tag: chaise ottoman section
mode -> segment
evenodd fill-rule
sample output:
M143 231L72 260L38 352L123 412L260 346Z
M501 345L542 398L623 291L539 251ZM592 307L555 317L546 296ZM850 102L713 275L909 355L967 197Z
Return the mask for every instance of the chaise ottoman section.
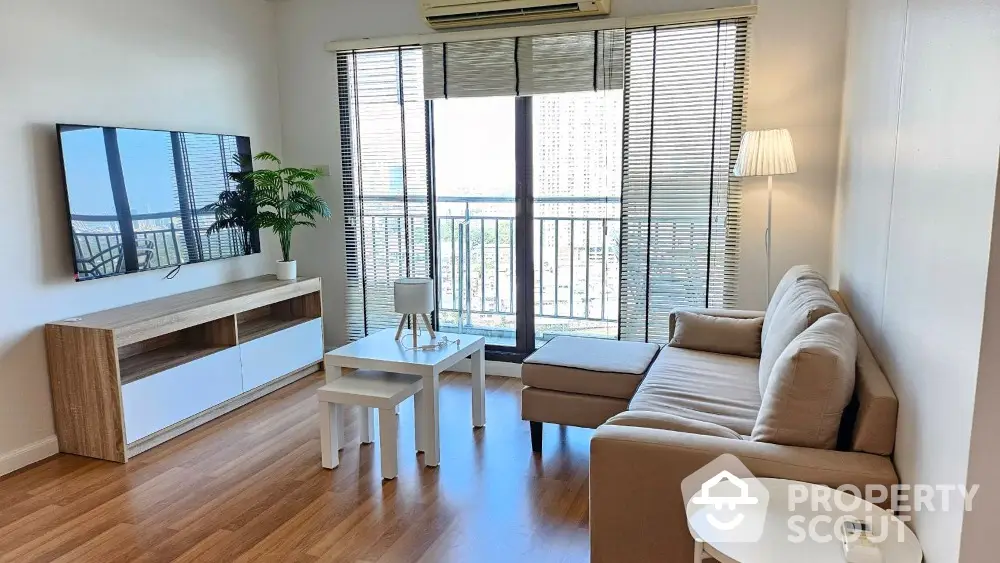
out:
M541 451L542 422L596 428L612 416L625 410L659 351L659 346L655 344L575 337L556 337L526 359L522 366L522 419L531 421L532 443L534 451Z
M549 390L532 387L523 387L521 395L521 403L522 419L539 425L543 422L596 429L616 415L627 411L630 401L626 399L613 398Z

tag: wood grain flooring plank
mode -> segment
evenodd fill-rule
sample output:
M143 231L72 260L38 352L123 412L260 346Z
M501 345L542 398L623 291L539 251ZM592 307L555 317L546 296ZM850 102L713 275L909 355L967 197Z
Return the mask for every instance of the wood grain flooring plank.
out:
M178 483L192 480L194 476L182 468L170 468L132 488L119 489L124 483L117 483L107 486L116 490L108 497L101 496L102 501L95 504L93 498L84 498L75 503L63 507L34 534L31 540L15 547L11 545L12 539L0 536L0 553L14 561L35 559L50 560L71 550L119 524L126 523L136 523L167 507L183 490ZM107 493L99 492L94 495L104 495Z
M59 563L75 563L79 561L100 561L108 563L113 563L121 561L133 561L140 555L141 551L166 539L172 532L168 530L157 529L126 523L121 523L109 529L53 560Z
M471 428L471 383L468 375L448 373L441 380L442 464L437 468L425 468L414 444L412 399L401 404L398 478L383 482L379 465L380 444L360 446L357 408L348 412L348 439L336 471L320 468L315 390L324 382L322 373L312 375L139 455L123 465L61 454L0 479L0 561L71 561L75 563L280 561L373 563L531 561L569 563L588 560L587 524L589 441L592 431L547 425L543 455L531 453L528 425L520 420L520 379L487 377L487 428L475 430Z
M179 555L171 559L176 563L193 563L201 561L223 561L232 556L231 539L234 533L228 530L217 530ZM137 563L151 563L158 560L153 556L147 556L136 560Z
M62 456L56 456L4 476L0 478L0 502L5 506L14 500L21 500L33 494L33 490L41 487L54 486L73 473L93 463L93 459L77 456L66 455Z

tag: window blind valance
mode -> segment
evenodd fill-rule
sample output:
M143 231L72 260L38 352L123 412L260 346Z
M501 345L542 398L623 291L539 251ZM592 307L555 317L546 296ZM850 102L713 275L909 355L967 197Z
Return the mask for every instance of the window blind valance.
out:
M517 92L518 71L515 58L519 45L519 38L498 39L427 45L423 46L424 67L424 95L426 99L436 99L452 97L471 97L514 96Z
M509 38L429 44L423 46L424 67L424 94L427 99L462 97L522 96L585 91L619 89L623 86L625 29L609 29L603 30Z

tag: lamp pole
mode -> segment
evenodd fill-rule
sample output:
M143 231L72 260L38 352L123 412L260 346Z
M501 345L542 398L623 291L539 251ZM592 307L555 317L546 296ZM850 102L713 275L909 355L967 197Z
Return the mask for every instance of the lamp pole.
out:
M771 295L770 290L770 277L772 264L771 260L772 224L773 182L773 176L768 174L768 184L767 193L768 197L767 212L767 224L765 232L766 271L765 300L765 304L769 303Z

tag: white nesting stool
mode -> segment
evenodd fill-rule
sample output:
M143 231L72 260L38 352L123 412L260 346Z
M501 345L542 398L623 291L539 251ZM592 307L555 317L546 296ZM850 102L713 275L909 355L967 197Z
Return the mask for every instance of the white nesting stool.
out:
M342 405L362 406L361 443L371 443L373 430L369 409L378 409L382 478L394 479L398 473L397 450L399 419L397 406L407 398L422 393L423 384L420 376L370 370L360 370L351 374L334 379L318 389L322 466L329 469L336 468L339 464L338 450L343 448Z

